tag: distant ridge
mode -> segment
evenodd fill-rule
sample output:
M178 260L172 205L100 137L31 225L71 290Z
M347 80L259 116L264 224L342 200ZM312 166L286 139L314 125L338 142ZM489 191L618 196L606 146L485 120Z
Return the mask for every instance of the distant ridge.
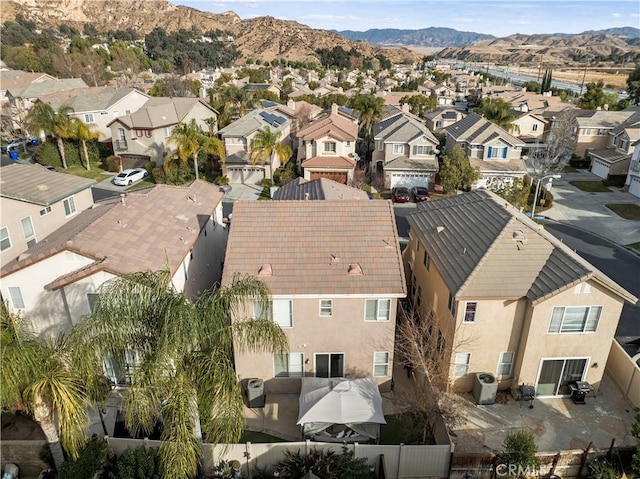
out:
M339 34L353 40L357 40L379 45L405 45L431 47L453 47L470 45L478 41L495 38L494 36L480 33L460 31L451 28L439 27L428 27L428 28L412 30L408 29L370 29L363 32L350 30L342 31L334 31Z

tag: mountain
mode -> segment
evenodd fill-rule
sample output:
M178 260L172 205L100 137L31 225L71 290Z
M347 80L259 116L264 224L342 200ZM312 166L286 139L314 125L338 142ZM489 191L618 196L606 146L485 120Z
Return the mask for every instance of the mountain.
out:
M586 31L582 34L588 34L597 33L611 35L617 35L627 37L631 39L636 39L640 38L640 29L633 27L627 26L629 27L625 27L611 28L602 30L594 31Z
M381 45L403 45L433 47L451 47L469 45L481 40L495 38L494 36L479 33L459 31L451 28L433 27L415 30L391 29L370 29L363 32L349 30L335 32L350 39L363 41L374 44Z
M169 32L181 29L189 30L195 27L202 32L218 29L230 32L234 38L233 44L242 52L244 58L252 57L267 60L282 58L297 61L318 61L316 49L340 46L347 50L353 49L370 58L382 53L394 63L418 61L422 56L405 48L386 48L348 39L331 31L314 29L296 22L266 17L243 19L233 12L215 14L188 7L174 5L166 0L148 0L142 1L112 0L1 0L2 4L0 10L0 23L15 19L18 14L36 23L39 28L58 27L63 24L82 30L85 24L93 24L99 32L131 29L142 35L147 34L156 27L161 27Z

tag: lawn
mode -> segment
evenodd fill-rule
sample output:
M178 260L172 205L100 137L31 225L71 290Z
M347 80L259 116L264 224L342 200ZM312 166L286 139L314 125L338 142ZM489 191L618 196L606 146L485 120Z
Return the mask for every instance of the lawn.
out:
M627 246L640 252L640 242L636 242L638 243L634 243L627 245Z
M572 166L568 165L562 169L562 173L573 173L578 172L578 169Z
M104 174L106 170L102 168L103 164L100 162L98 163L91 163L91 170L86 170L85 166L77 165L71 165L66 169L58 166L58 171L74 175L91 179L98 181L104 180L107 177Z
M606 204L607 209L608 208L621 217L628 220L640 220L640 206L636 204Z
M268 187L264 187L261 192L258 198L258 200L270 200L271 198L270 192L270 188Z
M603 185L601 181L570 181L569 183L582 191L595 193L604 192L611 192L610 189Z

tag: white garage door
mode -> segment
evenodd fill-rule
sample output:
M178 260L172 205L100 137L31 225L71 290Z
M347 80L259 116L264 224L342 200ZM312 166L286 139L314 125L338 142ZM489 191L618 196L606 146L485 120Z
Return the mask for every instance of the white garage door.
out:
M631 177L631 180L629 188L629 193L635 196L640 198L640 178L636 177Z
M246 167L242 168L227 168L227 175L230 179L230 183L255 184L260 184L264 178L264 170L261 168L257 168Z
M392 188L398 186L402 186L410 188L416 186L421 186L428 187L431 180L431 174L414 174L396 173L392 173L390 179L390 185Z
M608 177L609 173L609 166L606 164L600 161L596 160L594 160L592 165L591 172L597 176L601 178L605 179Z

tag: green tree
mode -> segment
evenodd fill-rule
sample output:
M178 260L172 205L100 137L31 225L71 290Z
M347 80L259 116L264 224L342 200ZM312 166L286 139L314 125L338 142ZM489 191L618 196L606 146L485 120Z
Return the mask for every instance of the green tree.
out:
M640 477L640 408L635 408L635 420L632 426L632 433L636 440L636 450L632 458L632 469L636 476L636 477Z
M531 186L519 179L515 179L512 183L499 182L490 184L486 187L501 197L517 208L523 209L527 206L529 194L530 194Z
M69 360L67 345L63 338L56 342L36 336L27 320L20 316L8 313L3 306L0 312L0 347L1 363L12 367L4 367L0 379L0 396L3 407L13 411L20 410L29 413L42 429L48 442L57 469L60 471L65 460L63 448L72 459L77 458L85 444L89 421L87 409L88 402L87 385L76 372Z
M278 158L279 162L284 166L292 156L292 151L290 147L280 142L281 132L272 131L268 126L256 134L252 140L249 152L249 156L253 164L268 164L270 169L270 177L272 176L271 163L274 156Z
M518 477L525 478L525 471L529 471L529 475L533 475L533 471L538 469L540 465L540 461L536 456L537 449L534 436L530 431L524 430L508 433L503 443L503 452L500 457L502 463L512 467L515 466L517 471Z
M351 103L353 109L359 113L360 129L362 137L365 139L367 151L371 149L373 140L373 125L380 121L383 112L384 104L383 98L370 94L358 94L353 99Z
M603 90L604 84L602 80L600 80L596 83L592 82L586 84L586 91L583 95L578 104L580 108L585 109L595 109L604 107L606 102L605 98L605 94Z
M89 172L90 166L89 154L87 148L87 141L98 138L100 133L96 129L96 125L84 123L84 122L77 118L72 118L73 137L80 141L82 145L86 168Z
M482 98L476 112L495 124L508 131L511 129L511 122L518 117L511 112L512 104L500 98L490 99L492 98Z
M429 97L419 94L421 95L409 95L403 96L400 100L400 104L408 104L410 107L410 111L411 113L421 117L428 111L434 109L437 105L436 100L431 97Z
M197 124L194 118L188 123L181 122L173 128L168 140L171 143L176 144L178 157L183 163L187 162L189 158L193 158L196 179L199 179L198 164L198 155L202 150L208 154L213 154L217 155L224 161L224 145L219 139L206 135Z
M628 94L631 101L634 105L640 105L640 64L636 64L635 68L629 75L626 81Z
M66 158L63 140L73 138L74 136L74 126L69 116L74 110L69 106L61 107L56 113L49 104L40 102L35 104L30 110L26 118L26 123L31 131L38 136L43 133L48 136L50 135L56 138L57 144L61 159L63 168L67 168Z
M103 284L91 315L77 325L71 338L77 356L83 358L82 367L88 372L101 370L103 357L122 358L133 350L139 359L131 376L131 383L123 405L126 427L135 434L140 431L149 434L157 424L162 423L161 444L159 451L165 478L194 478L202 461L202 442L205 437L208 443L229 444L239 440L244 424L242 395L233 365L233 352L263 352L282 353L288 350L286 337L282 329L270 319L252 319L245 313L248 303L257 300L265 311L269 306L269 290L263 282L253 277L235 277L231 284L211 289L192 300L173 288L170 271L126 274Z
M465 190L470 188L472 184L480 178L481 174L478 168L472 167L466 154L460 145L456 145L451 152L445 155L443 159L443 165L440 170L441 182L445 193L454 193L458 190Z

